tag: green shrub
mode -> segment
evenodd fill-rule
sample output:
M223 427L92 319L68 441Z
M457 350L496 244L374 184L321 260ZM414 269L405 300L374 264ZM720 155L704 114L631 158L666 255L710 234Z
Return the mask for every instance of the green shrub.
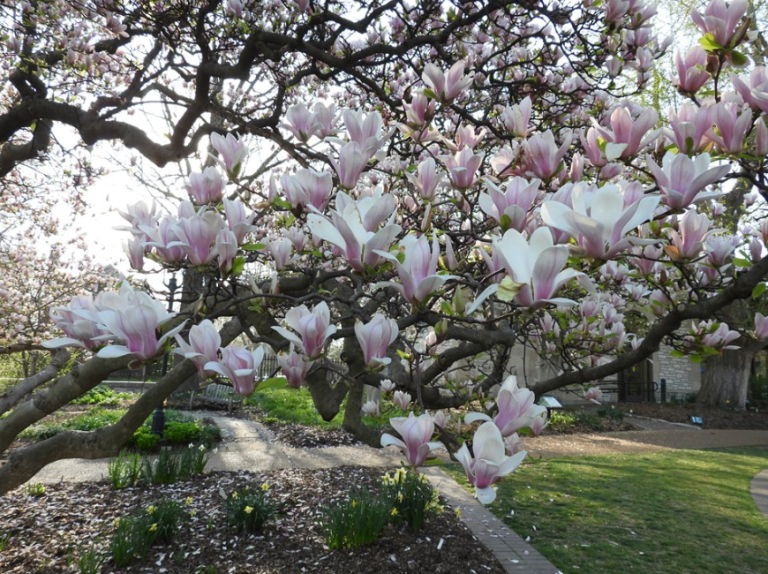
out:
M267 491L268 487L265 483L260 490L253 491L246 489L236 490L226 501L226 513L227 521L240 533L250 533L260 531L264 524L274 516L276 511L275 507L268 497Z
M154 450L160 440L160 436L158 435L151 434L150 429L146 427L140 427L133 435L129 443L134 445L141 451L150 451Z
M110 547L112 559L117 567L123 567L138 559L142 560L147 557L152 546L156 543L166 543L172 541L178 532L182 522L186 518L186 514L177 502L164 500L135 511L132 515L119 520Z
M180 470L179 474L181 479L186 479L194 475L203 473L209 461L212 452L205 445L202 444L198 445L191 445L180 454Z
M392 514L396 514L385 496L376 496L364 488L353 492L352 496L343 503L326 507L321 518L321 524L326 544L332 549L355 548L372 543L380 537Z
M117 490L135 484L139 479L141 472L141 463L139 454L129 454L120 452L118 457L110 459L108 467L109 478L113 489Z
M406 523L415 531L420 531L429 516L441 511L437 492L433 490L426 477L416 471L409 471L402 468L384 475L383 479L382 496L389 501L390 511L390 521L397 525Z
M203 425L200 435L200 441L205 447L209 449L213 448L216 443L221 440L221 430L218 426L214 425Z
M25 494L35 497L41 497L45 495L46 489L43 483L28 483L24 488Z
M587 430L591 430L600 431L604 429L604 424L600 417L595 414L588 412L583 412L553 411L550 416L549 421L549 429L554 432L565 432L574 431L576 426L582 428L587 427Z
M100 385L88 391L80 397L71 402L74 404L101 405L112 405L117 404L122 400L131 399L135 396L130 393L115 393L112 389L105 385Z
M189 444L200 439L202 431L202 427L195 422L171 422L166 424L163 433L163 437L171 444Z

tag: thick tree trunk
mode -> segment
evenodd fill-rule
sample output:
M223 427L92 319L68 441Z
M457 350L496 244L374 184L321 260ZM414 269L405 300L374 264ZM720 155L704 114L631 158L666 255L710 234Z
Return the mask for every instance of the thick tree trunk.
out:
M755 353L750 350L741 349L737 350L725 350L719 355L706 359L704 372L702 376L702 384L697 401L700 405L744 409L748 390L752 359Z

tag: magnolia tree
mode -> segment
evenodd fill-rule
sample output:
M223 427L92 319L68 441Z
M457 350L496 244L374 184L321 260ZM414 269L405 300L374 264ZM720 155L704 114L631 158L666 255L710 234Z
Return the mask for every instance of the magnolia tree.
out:
M658 112L628 99L645 85L670 42L657 39L650 24L656 8L641 1L575 2L555 8L538 2L246 2L217 2L117 3L26 3L6 11L11 84L0 126L7 169L50 152L39 131L68 125L89 145L105 140L123 144L159 166L186 158L210 141L217 164L192 168L185 186L189 196L171 215L139 202L122 214L130 226L126 252L135 271L190 269L205 276L197 302L172 314L163 303L124 284L119 291L80 296L52 311L63 335L46 343L51 348L81 347L88 359L27 402L9 402L0 425L0 452L18 433L98 384L116 369L157 360L167 352L184 358L134 403L120 423L89 433L64 433L14 452L0 469L0 491L19 485L53 459L112 455L159 403L195 371L205 378L225 379L246 396L265 384L256 377L265 352L275 352L285 385L307 386L323 418L334 418L346 397L343 426L369 445L398 447L416 467L441 443L462 463L482 502L494 500L492 485L526 457L519 431L539 433L547 423L536 396L574 384L592 401L601 393L588 384L646 360L664 343L699 359L731 347L739 333L717 318L732 302L761 294L768 263L763 256L768 227L756 223L737 236L712 228L711 219L733 179L746 179L759 195L766 194L768 78L765 68L740 69L750 63L738 48L750 40L744 2L715 0L691 15L703 34L699 46L676 57L675 86L687 100L660 123ZM249 141L271 142L290 163L261 182L249 174ZM523 389L510 371L510 353L517 345L534 351L552 374ZM161 99L171 111L166 143L159 143L127 116ZM460 444L446 409L468 405L475 410L460 423L480 423L470 444ZM391 420L396 436L367 427L363 414L386 412L393 403L411 413ZM751 337L768 338L762 315ZM366 402L366 387L381 389L380 399ZM251 343L249 349L230 344L243 333ZM328 358L338 352L343 368Z

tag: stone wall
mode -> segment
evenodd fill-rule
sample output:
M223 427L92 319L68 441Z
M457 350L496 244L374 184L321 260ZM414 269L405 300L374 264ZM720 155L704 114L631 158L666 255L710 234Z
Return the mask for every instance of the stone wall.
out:
M654 356L654 380L660 383L661 379L665 379L667 384L667 398L682 398L686 395L697 392L701 386L700 365L692 362L686 357L678 358L671 355L672 348L663 344L658 352Z

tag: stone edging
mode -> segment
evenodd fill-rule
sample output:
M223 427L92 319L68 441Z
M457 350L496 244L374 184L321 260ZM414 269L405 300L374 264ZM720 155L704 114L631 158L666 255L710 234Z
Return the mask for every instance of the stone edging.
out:
M488 547L507 573L513 574L563 574L536 550L480 504L463 488L441 469L431 467L420 469L429 479L431 483L454 509L460 509L462 522L466 525L478 540Z
M767 520L768 518L768 468L756 474L751 481L750 491L757 507L762 513Z

